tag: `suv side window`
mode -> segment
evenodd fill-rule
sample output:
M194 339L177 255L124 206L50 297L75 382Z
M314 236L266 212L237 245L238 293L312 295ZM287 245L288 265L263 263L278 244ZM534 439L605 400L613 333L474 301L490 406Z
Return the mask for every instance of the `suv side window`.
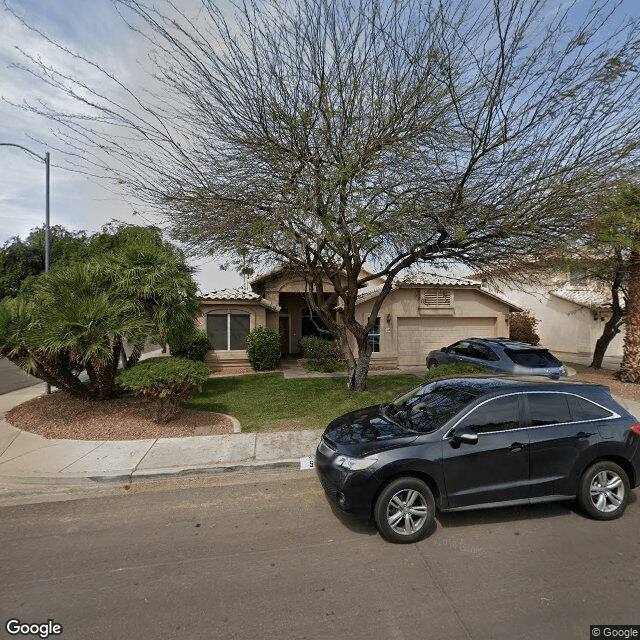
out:
M466 428L474 431L479 434L510 430L520 428L520 413L518 395L513 394L492 399L488 401L476 408L457 425L456 429L461 428Z
M473 357L487 361L495 361L499 360L498 356L487 346L482 344L474 344L472 347L473 352L470 355Z
M613 416L612 412L597 405L590 401L580 397L569 394L568 399L570 410L573 420L577 422L582 421L603 419Z
M553 424L566 423L572 421L566 394L554 393L546 393L527 393L530 417L532 426L541 426Z
M449 350L453 353L462 356L467 356L467 357L471 356L470 351L471 348L468 342L461 341L453 345Z

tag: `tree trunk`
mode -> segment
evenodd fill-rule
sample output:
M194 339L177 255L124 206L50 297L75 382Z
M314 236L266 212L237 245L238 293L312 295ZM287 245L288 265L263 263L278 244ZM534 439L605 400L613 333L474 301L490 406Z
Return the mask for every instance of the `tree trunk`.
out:
M372 352L372 348L368 340L365 338L364 345L358 345L358 354L355 360L355 365L352 369L348 386L349 390L363 392L367 390L368 373L370 360Z
M589 366L595 369L600 369L602 366L603 358L610 343L620 330L624 314L621 310L619 313L614 313L611 317L605 324L602 335L598 339L596 343L591 364Z
M135 346L126 361L126 369L130 368L136 364L137 364L142 354L143 348L142 346Z
M627 299L627 309L626 332L624 342L624 354L618 377L623 381L636 383L640 382L640 250L634 249L631 253L629 267L629 277Z

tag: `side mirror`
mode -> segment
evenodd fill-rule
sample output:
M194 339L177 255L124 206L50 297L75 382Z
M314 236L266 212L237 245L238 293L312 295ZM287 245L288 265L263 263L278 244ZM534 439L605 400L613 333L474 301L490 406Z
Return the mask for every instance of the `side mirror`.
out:
M465 429L460 429L452 434L452 441L457 444L461 444L476 445L478 442L478 436L475 432Z

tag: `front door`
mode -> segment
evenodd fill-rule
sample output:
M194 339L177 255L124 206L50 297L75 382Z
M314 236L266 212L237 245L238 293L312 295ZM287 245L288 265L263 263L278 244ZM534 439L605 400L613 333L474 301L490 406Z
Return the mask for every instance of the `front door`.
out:
M290 353L290 319L289 315L279 315L279 326L280 340L281 354L285 355Z
M487 401L474 409L455 428L470 430L478 434L478 444L457 444L449 438L443 440L443 468L449 508L493 503L529 497L529 431L523 427L519 394L510 394Z

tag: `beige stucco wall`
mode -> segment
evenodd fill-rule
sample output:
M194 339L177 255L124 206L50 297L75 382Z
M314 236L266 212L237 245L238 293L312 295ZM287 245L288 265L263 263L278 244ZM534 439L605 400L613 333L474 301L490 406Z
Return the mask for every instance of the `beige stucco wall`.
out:
M373 360L380 359L397 358L399 349L398 344L398 318L422 318L429 319L440 318L443 324L453 324L459 318L494 319L496 337L508 335L508 325L507 321L509 309L506 304L489 296L478 290L451 289L453 298L451 307L433 308L420 306L420 287L397 289L391 292L383 304L378 314L380 318L380 352L372 356ZM374 300L360 304L356 316L359 322L364 323L372 311ZM415 355L415 365L423 365L424 355L418 346ZM355 350L355 340L351 346ZM460 338L472 336L461 335Z
M541 339L541 344L553 352L592 355L597 340L602 334L607 316L595 315L589 309L551 294L541 287L537 291L533 286L527 291L502 285L501 289L511 299L522 308L530 311L540 322L536 330ZM624 328L610 344L606 352L607 356L622 356L623 350Z

